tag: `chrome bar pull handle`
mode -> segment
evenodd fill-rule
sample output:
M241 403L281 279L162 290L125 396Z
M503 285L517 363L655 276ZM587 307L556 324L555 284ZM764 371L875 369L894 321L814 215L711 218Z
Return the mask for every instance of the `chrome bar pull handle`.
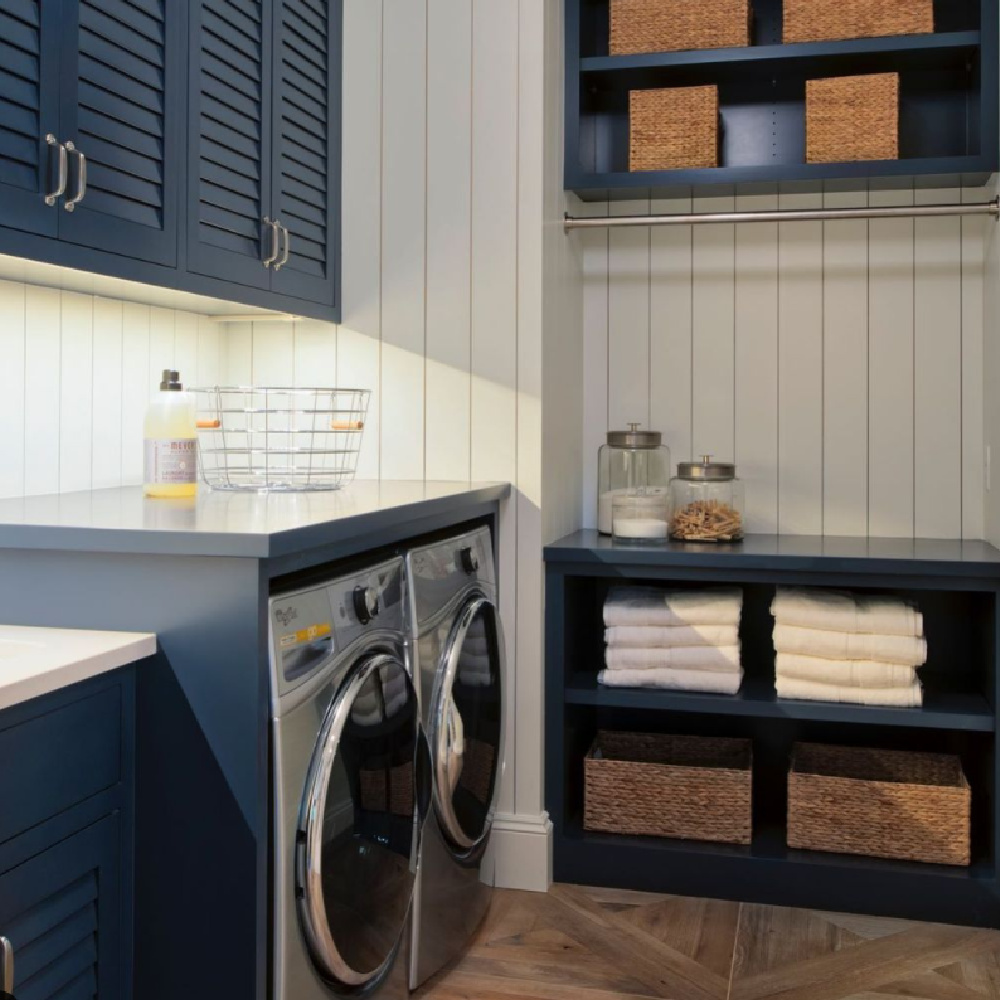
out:
M279 255L279 224L276 220L272 220L268 217L264 217L263 221L265 225L271 227L271 253L262 260L264 268L268 268L276 261Z
M283 249L280 260L275 263L275 271L279 270L288 263L290 252L290 233L287 226L279 223L279 225L284 237L284 242Z
M0 936L0 998L9 998L13 1000L14 978L14 947L8 938Z
M83 152L77 149L71 140L64 145L69 154L75 156L78 162L77 177L77 190L75 195L64 203L64 207L67 212L73 212L75 208L84 198L87 190L87 160Z
M68 179L68 156L66 147L58 141L54 135L50 133L46 135L46 142L50 150L56 149L58 158L56 188L45 195L45 204L51 207L55 205L58 199L64 195L67 187Z

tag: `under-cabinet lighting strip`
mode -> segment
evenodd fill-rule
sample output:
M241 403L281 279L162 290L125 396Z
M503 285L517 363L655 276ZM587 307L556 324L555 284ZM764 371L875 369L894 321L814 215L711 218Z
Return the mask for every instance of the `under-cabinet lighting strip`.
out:
M824 209L804 209L746 212L704 213L673 215L574 217L567 215L563 218L565 230L622 228L652 226L675 226L764 222L861 220L870 219L961 217L972 216L989 216L996 220L1000 218L1000 198L986 203L951 205L890 206L880 207Z

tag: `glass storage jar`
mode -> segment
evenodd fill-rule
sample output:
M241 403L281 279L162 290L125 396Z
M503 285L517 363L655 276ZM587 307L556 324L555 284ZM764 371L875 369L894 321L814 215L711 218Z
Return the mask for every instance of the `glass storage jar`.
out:
M670 449L662 444L662 436L659 432L639 430L639 423L630 423L628 431L612 431L607 433L607 442L599 451L598 506L598 528L601 534L613 535L613 507L615 498L629 493L663 497L665 502L668 500L671 465Z
M744 491L742 482L736 477L736 467L733 463L714 462L709 454L699 462L678 463L677 474L671 483L671 538L682 541L723 543L737 541L743 538L744 506Z
M627 492L614 495L612 509L613 538L616 544L639 544L644 545L662 543L668 539L670 524L668 491L657 490L656 492Z

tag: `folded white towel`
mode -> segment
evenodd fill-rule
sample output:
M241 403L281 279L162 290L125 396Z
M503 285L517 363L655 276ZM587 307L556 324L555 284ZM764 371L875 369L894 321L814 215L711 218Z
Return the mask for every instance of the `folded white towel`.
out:
M728 589L697 591L670 591L652 587L614 587L610 592L604 606L604 621L606 626L629 625L674 626L683 625L734 625L739 623L742 606L742 592L738 589Z
M916 667L866 660L840 661L788 653L777 653L776 672L779 677L793 678L816 683L825 683L849 687L876 688L909 688L916 682Z
M846 592L817 590L811 591L789 588L779 588L771 605L771 613L778 624L834 631L913 636L923 636L923 620L920 612L902 600L892 598L857 596Z
M918 707L922 705L922 688L918 683L906 688L859 688L817 683L778 676L776 683L776 690L779 698L847 703L896 707Z
M722 673L693 670L678 670L668 669L623 670L603 670L598 675L598 682L604 686L671 689L724 694L735 694L739 689L742 679L742 673Z
M777 652L798 654L836 660L870 660L914 667L920 666L926 662L927 652L926 642L922 637L910 636L863 634L812 629L776 624L773 633L774 646Z
M710 646L731 646L739 644L738 625L698 625L661 627L657 626L610 626L605 631L605 642L609 645L624 647L655 648L664 648Z
M606 650L606 666L614 670L625 669L634 670L664 668L719 672L740 672L740 649L738 645L719 647L709 646L673 648L640 648L609 646Z

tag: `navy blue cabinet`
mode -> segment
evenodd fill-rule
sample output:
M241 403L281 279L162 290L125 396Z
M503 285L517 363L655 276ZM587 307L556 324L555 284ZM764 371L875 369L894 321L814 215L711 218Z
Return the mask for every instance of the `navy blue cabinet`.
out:
M341 0L196 0L190 4L156 0L33 0L0 0L0 252L334 321L337 317L339 263Z
M273 268L272 289L299 298L332 304L336 301L339 244L338 211L340 184L340 80L341 21L338 2L328 4L318 0L274 0L272 213L281 228L282 243Z
M12 229L47 236L56 236L59 213L45 201L45 195L56 188L58 171L56 147L45 140L49 134L54 140L59 124L58 17L57 4L47 3L43 11L41 0L0 0L0 221Z
M0 871L0 932L14 948L15 996L20 1000L70 1000L99 997L103 1000L128 1000L132 994L132 875L134 852L134 675L131 667L0 712Z

